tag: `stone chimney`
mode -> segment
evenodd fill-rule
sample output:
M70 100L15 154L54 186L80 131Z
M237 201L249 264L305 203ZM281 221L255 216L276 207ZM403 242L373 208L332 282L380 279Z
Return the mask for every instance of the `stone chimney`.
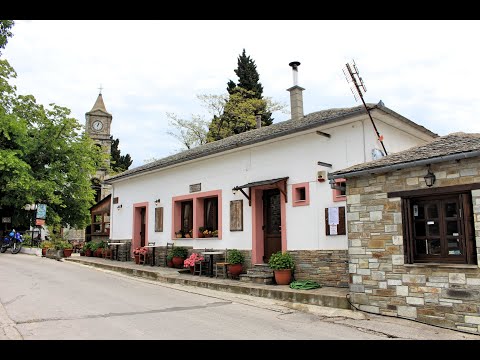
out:
M256 128L261 128L262 124L261 120L263 119L261 119L262 115L260 114L255 114L256 124Z
M302 90L306 90L298 85L298 67L301 63L297 61L295 61L288 64L291 66L293 71L293 79L294 85L290 88L286 90L290 92L291 114L291 120L297 120L304 118L303 107L303 101Z

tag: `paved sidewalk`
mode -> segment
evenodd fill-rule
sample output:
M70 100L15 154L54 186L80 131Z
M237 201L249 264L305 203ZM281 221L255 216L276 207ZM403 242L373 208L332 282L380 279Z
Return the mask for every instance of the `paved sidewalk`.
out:
M215 290L227 292L267 298L300 304L305 304L329 307L340 309L351 309L347 299L348 289L344 288L322 287L317 289L307 290L298 290L292 289L287 285L269 285L249 283L231 279L227 279L204 276L195 276L188 273L179 273L178 269L164 267L145 265L138 265L131 261L127 262L106 259L94 257L72 256L63 260L70 261L105 269L120 272L126 274L167 283L199 287Z

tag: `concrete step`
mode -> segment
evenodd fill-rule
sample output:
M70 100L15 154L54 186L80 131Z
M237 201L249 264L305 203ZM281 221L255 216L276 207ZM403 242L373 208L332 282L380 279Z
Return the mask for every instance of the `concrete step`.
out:
M248 274L242 274L238 277L240 277L240 281L260 284L264 284L268 285L273 284L273 276L269 275L255 274L250 274L246 273Z

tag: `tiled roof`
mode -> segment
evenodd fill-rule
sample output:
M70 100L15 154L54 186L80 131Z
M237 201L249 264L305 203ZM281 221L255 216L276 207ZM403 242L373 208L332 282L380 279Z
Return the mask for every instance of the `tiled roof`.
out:
M350 108L337 108L329 109L308 114L299 120L288 120L238 134L213 142L202 145L158 160L126 171L111 177L104 181L108 183L114 180L131 176L145 172L200 158L225 151L253 144L317 127L326 124L342 120L349 117L365 113L364 105ZM397 118L406 123L431 136L436 136L438 135L387 108L381 104L366 104L371 109L379 109Z
M446 161L450 158L457 156L459 158L473 156L479 156L480 146L480 134L476 133L469 133L457 132L445 136L439 137L421 146L416 146L406 150L386 156L374 161L359 164L340 170L331 173L330 178L342 177L348 175L354 176L356 173L370 171L377 172L414 166L420 161L425 162L431 161L434 162Z

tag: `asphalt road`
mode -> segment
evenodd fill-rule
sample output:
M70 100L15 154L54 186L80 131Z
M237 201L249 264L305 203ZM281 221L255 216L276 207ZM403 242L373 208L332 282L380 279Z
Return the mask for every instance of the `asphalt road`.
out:
M388 339L393 338L480 339L479 336L440 329L399 319L374 318L344 310L328 309L308 312L296 310L271 300L231 294L179 285L170 285L128 276L72 263L22 254L13 255L8 252L0 255L0 339L50 340L73 339L84 340L119 339L199 339L225 340L229 339L272 340L286 339L293 340Z

